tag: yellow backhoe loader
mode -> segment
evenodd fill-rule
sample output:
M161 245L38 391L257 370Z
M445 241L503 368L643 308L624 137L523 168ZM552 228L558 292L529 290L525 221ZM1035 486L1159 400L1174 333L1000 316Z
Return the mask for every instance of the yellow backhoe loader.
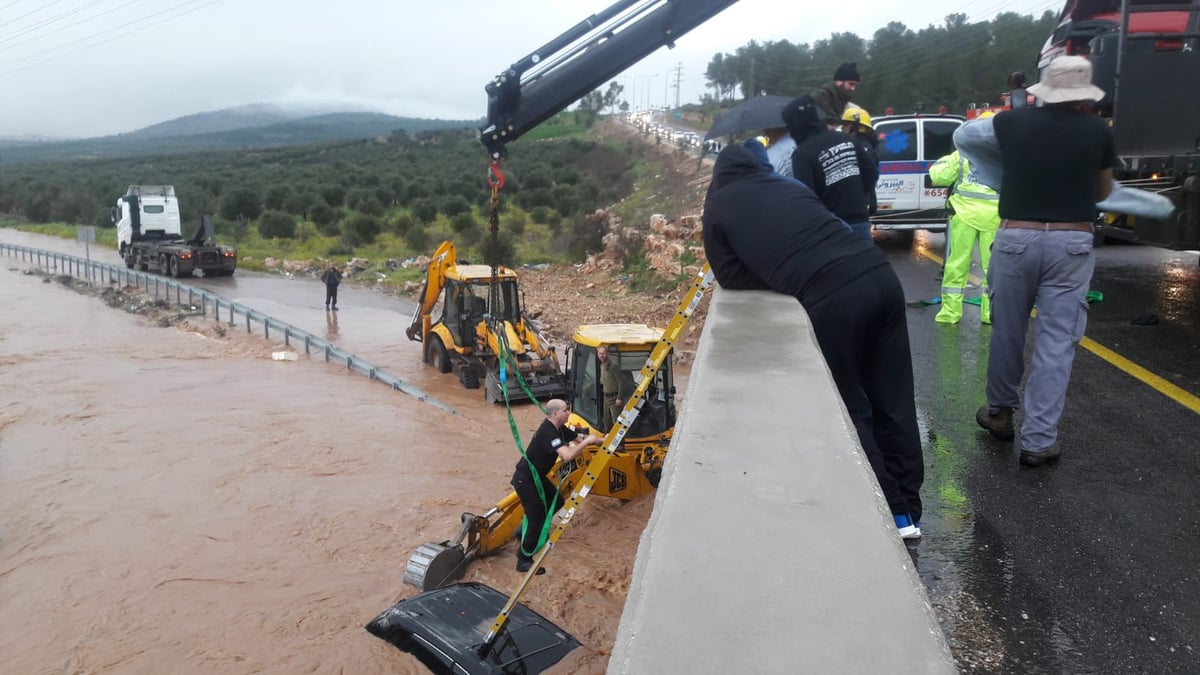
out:
M662 335L662 330L636 324L580 325L566 354L572 412L567 424L583 434L605 435L609 430L603 427L603 397L597 348L602 344L608 347L609 357L619 365L623 392L632 392L640 382L642 369ZM675 423L674 380L669 356L647 387L639 413L627 432L618 451L609 461L604 474L597 480L590 494L629 500L651 493L657 487ZM515 539L525 513L515 492L509 492L501 501L482 515L462 513L460 530L452 540L424 544L412 555L405 568L404 581L425 591L440 587L461 578L470 559L495 552ZM556 467L555 480L561 493L570 494L594 456L602 448L590 447L579 458Z
M482 380L486 400L497 403L533 399L541 400L566 395L566 381L553 346L537 332L525 316L516 271L506 267L492 267L479 264L458 264L455 244L446 240L436 251L426 269L426 280L410 325L406 331L407 338L424 344L423 359L444 374L457 370L460 381L468 389L479 388ZM435 311L441 311L435 320Z

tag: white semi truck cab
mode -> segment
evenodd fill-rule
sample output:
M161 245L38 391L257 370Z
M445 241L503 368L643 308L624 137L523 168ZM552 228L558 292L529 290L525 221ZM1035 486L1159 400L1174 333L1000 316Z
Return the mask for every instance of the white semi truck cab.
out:
M176 277L193 275L196 270L203 270L205 276L228 276L235 272L237 260L236 250L232 247L215 244L211 220L204 215L192 238L184 240L178 203L173 185L131 185L112 210L111 217L117 229L119 252L128 268L136 267L143 271L153 268L160 273Z

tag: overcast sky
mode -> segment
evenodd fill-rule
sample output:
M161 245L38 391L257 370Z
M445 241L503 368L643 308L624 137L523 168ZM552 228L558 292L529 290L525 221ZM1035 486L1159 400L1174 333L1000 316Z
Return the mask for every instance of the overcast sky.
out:
M255 103L336 103L404 116L475 119L486 114L485 84L501 70L595 12L610 6L611 0L221 0L0 0L0 137L24 136L83 137L125 132L184 115ZM892 20L914 29L941 22L947 14L960 11L976 22L1008 10L1029 15L1062 8L1063 0L867 0L809 3L798 0L742 0L679 40L674 50L661 49L629 69L621 78L631 102L674 100L673 71L682 63L681 102L697 101L704 90L703 70L716 52L732 52L752 39L810 43L836 32L853 32L865 38Z

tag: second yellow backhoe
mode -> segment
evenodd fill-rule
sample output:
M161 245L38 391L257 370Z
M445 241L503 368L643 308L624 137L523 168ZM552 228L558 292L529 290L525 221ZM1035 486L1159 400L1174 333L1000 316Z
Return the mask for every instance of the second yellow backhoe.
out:
M459 263L454 243L445 240L437 249L426 269L426 279L410 325L406 330L407 338L423 343L423 360L444 373L456 371L461 382L468 389L484 388L485 399L494 403L560 397L566 393L566 379L561 370L555 349L534 327L525 315L516 272L509 267Z

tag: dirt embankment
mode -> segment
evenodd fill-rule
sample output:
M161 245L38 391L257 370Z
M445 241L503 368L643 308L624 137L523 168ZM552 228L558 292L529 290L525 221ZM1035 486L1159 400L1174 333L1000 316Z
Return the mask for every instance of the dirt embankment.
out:
M654 189L654 201L677 206L651 217L649 223L622 223L611 208L597 211L592 217L602 220L606 226L605 250L576 265L557 265L522 271L522 284L531 314L557 342L568 342L575 325L603 323L638 323L666 327L704 259L699 216L710 177L711 161L699 162L694 154L648 141L629 126L609 122L596 132L603 137L637 141L645 152L643 160L658 166ZM628 250L643 250L647 262L664 280L685 279L671 291L639 291L631 288L631 277L622 270L622 257ZM676 351L678 363L691 363L707 311L707 298L698 308Z

